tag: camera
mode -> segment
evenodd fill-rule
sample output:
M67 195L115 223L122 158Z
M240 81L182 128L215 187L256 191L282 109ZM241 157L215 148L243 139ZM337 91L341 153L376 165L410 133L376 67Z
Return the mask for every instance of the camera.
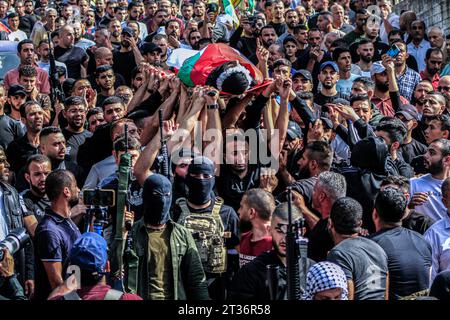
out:
M0 242L0 249L7 248L11 255L13 255L27 244L30 239L29 235L26 233L26 229L24 228L16 228L9 233L4 240ZM0 260L1 262L4 258L4 252L0 250Z
M111 207L115 205L115 191L111 189L85 189L83 192L83 202L85 205L92 206L100 206L104 207L108 206Z

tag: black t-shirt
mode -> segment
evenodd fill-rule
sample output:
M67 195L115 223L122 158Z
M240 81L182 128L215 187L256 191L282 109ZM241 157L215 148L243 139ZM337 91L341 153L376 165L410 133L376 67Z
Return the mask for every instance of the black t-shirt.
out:
M117 51L113 51L113 59L114 63L113 66L114 72L121 74L125 80L126 83L129 87L131 84L131 77L133 69L137 66L134 55L132 51L126 52L120 52L120 50L115 50Z
M427 289L429 286L429 278L432 261L432 253L430 244L418 233L402 227L397 227L389 229L383 229L370 236L371 239L379 244L384 250L388 257L389 279L389 298L393 300Z
M410 142L410 143L402 145L400 149L403 159L406 163L411 164L412 159L418 156L420 156L426 153L427 151L427 146L414 139Z
M402 221L402 225L403 227L414 231L419 233L423 235L434 223L435 221L428 216L422 213L418 212L414 210L411 210L410 214L405 218Z
M220 171L220 176L216 177L216 186L218 193L218 195L224 199L226 205L230 206L236 211L239 209L241 200L246 191L253 188L258 188L260 184L260 169L255 165L248 165L248 171L245 177L242 179L234 173L229 165L223 164L222 163Z
M308 257L316 262L325 261L327 257L328 252L334 247L334 243L330 234L327 227L328 223L328 219L320 219L315 226L311 231L308 237L309 241L308 244Z
M85 140L93 135L92 134L92 133L87 130L82 131L84 132L78 133L74 133L64 128L62 132L66 140L67 149L66 152L66 159L76 163L77 162L77 158L78 150L80 145L84 144Z
M39 147L35 147L29 143L26 133L24 136L18 139L11 142L8 147L6 151L7 158L10 165L10 170L16 172L17 172L25 165L27 160L29 156L39 153Z
M9 144L16 139L20 138L25 134L25 130L19 121L13 119L7 115L0 115L0 146L6 149Z
M69 49L64 48L57 46L54 50L55 59L65 64L67 68L68 76L69 78L78 79L81 77L81 65L85 63L88 58L88 56L85 50L81 48L75 46Z
M28 211L23 217L33 215L35 216L38 222L40 222L43 217L45 213L46 209L50 207L50 202L47 196L45 196L42 198L36 196L32 193L30 189L24 190L21 194L24 200L25 206L27 207Z
M99 94L101 91L101 89L99 85L97 84L94 72L95 72L95 68L93 72L88 78L89 82L91 83L92 88L98 92ZM122 75L115 73L115 78L114 87L116 90L119 86L126 85L126 83Z
M274 23L272 22L267 25L272 25L275 30L278 37L279 37L286 32L287 32L288 27L287 27L286 23Z
M344 99L349 100L349 96L340 92L337 92L337 94L333 96L326 96L321 93L323 92L318 92L314 97L314 103L318 104L319 106L323 106L327 103L333 103L334 99L340 98Z

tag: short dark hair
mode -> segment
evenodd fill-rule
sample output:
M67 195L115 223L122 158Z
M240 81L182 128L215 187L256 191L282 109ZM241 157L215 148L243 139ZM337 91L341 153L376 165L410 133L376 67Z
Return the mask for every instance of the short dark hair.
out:
M172 19L168 20L165 24L165 28L167 29L171 23L175 23L173 22L177 23L180 28L181 28L179 21L175 19Z
M15 18L20 16L19 15L19 14L15 12L12 12L8 14L7 17L9 19Z
M37 77L37 71L35 67L30 65L23 65L19 67L19 77Z
M332 57L334 61L338 61L339 58L342 53L346 53L346 52L350 53L350 49L346 46L338 46L340 47L336 47L332 53Z
M84 99L78 96L72 96L67 98L66 98L64 102L65 110L66 110L71 106L75 106L82 105L82 106L86 107L86 105Z
M385 222L391 222L396 223L401 221L404 216L407 204L407 200L403 192L396 188L392 187L388 187L378 192L375 201L375 208L380 219Z
M348 46L347 42L342 38L337 38L339 39L336 39L331 43L330 48L344 47Z
M99 74L102 73L112 70L113 70L113 67L110 65L101 65L96 68L95 73L96 78L98 78Z
M391 143L398 142L402 144L407 134L407 129L403 122L400 120L396 118L389 118L387 119L385 118L380 120L380 122L376 128L377 131L382 131L386 132L389 137L391 141Z
M20 106L19 111L22 118L26 118L26 108L31 105L37 105L42 108L41 104L37 101L33 100L28 100L30 101L27 101L23 104Z
M257 188L248 190L245 194L247 204L249 208L254 208L258 214L261 219L265 221L269 221L272 213L275 209L275 199L271 193L263 189Z
M92 115L96 115L100 113L103 113L103 110L101 108L97 107L90 109L87 113L86 117L87 121Z
M121 6L116 7L114 9L114 13L117 13L119 11L127 11L127 7Z
M431 142L434 143L439 143L443 146L440 148L441 154L442 152L442 157L450 156L450 142L448 139L440 138L442 139L437 139Z
M25 168L25 172L29 174L30 173L29 168L30 164L34 162L41 164L45 163L49 163L51 167L51 161L47 156L40 154L35 154L30 156L29 156L26 162Z
M32 44L34 49L34 45L32 40L28 39L23 39L25 40L20 41L17 46L17 52L20 53L22 49L22 47L26 44Z
M303 30L303 31L307 31L308 29L308 27L307 26L303 24L298 24L300 25L296 25L293 29L293 31L294 35L299 33L299 32Z
M284 222L288 222L288 203L286 202L280 203L282 204L277 205L275 209L272 214L272 219L277 218L283 221ZM297 206L293 205L292 206L292 220L293 222L303 218L303 214L302 213Z
M331 168L331 166L333 159L333 151L331 147L328 142L322 141L313 141L308 143L304 151L309 150L311 154L311 159L316 161L320 169L327 171Z
M382 180L381 187L392 185L396 187L404 193L409 193L410 191L410 181L406 177L398 175L389 175L391 176L387 176L383 181Z
M124 152L127 150L140 150L141 146L140 142L135 137L129 136L128 137L126 141L125 136L124 134L118 137L114 142L114 150L116 153L120 152Z
M450 116L446 114L441 114L439 115L435 115L429 118L429 121L435 120L440 122L441 126L441 131L448 131L450 135Z
M369 44L373 44L372 42L367 39L364 38L362 39L357 43L358 47L361 45Z
M426 60L430 59L431 55L431 54L436 53L441 53L439 54L443 55L443 53L441 49L440 48L436 48L432 47L433 48L429 48L426 52Z
M66 187L70 188L75 179L73 174L69 170L57 169L49 174L46 179L45 190L46 194L50 201L53 201L57 199Z
M373 90L375 88L375 84L373 80L371 78L367 77L358 77L352 82L357 82L362 83L365 89L368 90Z
M104 111L106 106L108 105L115 104L120 104L124 107L123 99L119 97L115 96L111 96L107 98L106 98L103 102L101 106L103 111Z
M262 27L260 31L260 34L262 34L262 31L266 29L271 29L275 30L275 28L271 25L266 25Z
M359 232L362 221L362 217L363 211L362 207L360 203L354 199L349 197L344 197L336 200L332 207L330 214L330 218L333 224L333 226L336 232L343 235L348 235L353 234Z
M62 133L62 131L59 127L53 126L48 126L50 127L46 127L41 130L40 135L39 134L40 139L42 139L52 134Z
M403 31L397 28L393 28L389 33L388 36L388 40L391 36L396 35L400 35L403 39Z
M360 101L368 101L370 106L370 99L368 95L366 94L355 94L350 97L350 104L352 107L354 103Z

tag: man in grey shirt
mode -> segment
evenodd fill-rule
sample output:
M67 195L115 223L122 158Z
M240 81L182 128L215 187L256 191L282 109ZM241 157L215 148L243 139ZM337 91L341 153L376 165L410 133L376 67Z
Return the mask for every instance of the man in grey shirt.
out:
M349 300L382 300L387 299L388 267L387 256L385 252L378 244L371 240L359 236L360 229L362 222L362 214L363 210L360 204L355 200L349 197L345 197L337 200L333 206L330 215L329 226L335 246L328 254L327 260L338 264L344 271L347 277L349 290Z

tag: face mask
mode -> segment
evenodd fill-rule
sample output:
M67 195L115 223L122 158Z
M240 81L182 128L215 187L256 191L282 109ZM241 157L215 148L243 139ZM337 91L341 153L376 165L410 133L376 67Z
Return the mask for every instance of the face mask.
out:
M170 181L164 176L158 174L154 174L149 176L144 183L143 190L143 213L145 223L151 225L159 225L167 223L170 217L169 213L172 199L172 187Z
M186 182L188 186L189 190L188 194L188 198L190 202L196 205L201 205L207 203L211 198L211 193L213 189L214 183L214 178L206 179L198 179L188 175L186 179Z

